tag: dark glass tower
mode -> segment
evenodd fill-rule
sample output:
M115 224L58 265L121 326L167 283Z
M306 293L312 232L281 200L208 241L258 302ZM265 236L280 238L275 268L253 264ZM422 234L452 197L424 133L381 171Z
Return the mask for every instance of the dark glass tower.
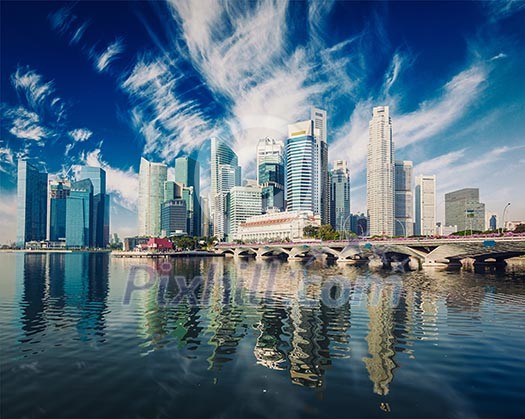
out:
M22 247L29 241L40 241L46 239L47 205L47 190L48 174L44 172L39 172L37 168L33 166L24 160L18 160L18 167L17 192L17 246Z
M185 187L193 187L192 200L192 205L187 206L193 208L192 220L190 220L188 224L192 226L188 234L197 236L201 236L201 219L200 196L200 164L195 159L186 156L180 157L175 160L175 181Z
M93 186L92 220L92 240L91 245L92 247L103 248L108 247L110 231L109 224L109 196L106 192L106 171L99 167L82 166L79 175L79 179L90 179Z

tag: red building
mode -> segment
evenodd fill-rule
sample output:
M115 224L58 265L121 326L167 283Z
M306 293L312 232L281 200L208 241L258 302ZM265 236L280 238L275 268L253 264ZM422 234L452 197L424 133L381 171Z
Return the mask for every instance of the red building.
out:
M161 238L150 238L147 243L141 244L141 246L142 250L159 251L163 251L172 250L173 248L173 244L169 240Z

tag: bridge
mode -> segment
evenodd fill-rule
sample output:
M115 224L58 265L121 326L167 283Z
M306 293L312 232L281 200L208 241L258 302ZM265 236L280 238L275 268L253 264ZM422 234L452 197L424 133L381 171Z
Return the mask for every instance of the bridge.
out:
M413 269L419 269L423 267L436 267L461 266L461 260L470 259L475 267L484 266L506 266L506 259L525 255L525 235L506 236L426 238L404 238L344 241L320 241L285 243L265 243L243 244L221 243L216 246L215 253L223 255L232 255L236 257L254 257L258 259L279 258L286 259L290 261L302 261L314 258L322 258L333 259L340 263L359 264L365 263L380 264L384 267L391 267L393 263L401 263Z

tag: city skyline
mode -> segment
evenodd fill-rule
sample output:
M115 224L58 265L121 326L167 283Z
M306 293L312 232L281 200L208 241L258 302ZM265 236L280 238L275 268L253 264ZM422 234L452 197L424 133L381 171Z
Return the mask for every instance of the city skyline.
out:
M525 202L518 192L524 175L524 122L518 118L525 99L523 89L513 88L524 68L522 27L523 7L518 3L426 4L313 4L259 3L245 10L198 7L198 2L189 6L175 2L172 6L141 4L112 4L107 7L118 10L124 23L106 22L93 3L75 5L15 3L2 3L4 38L11 42L2 46L2 139L0 143L1 232L4 243L16 238L16 164L19 156L43 162L48 173L59 173L85 165L102 167L107 173L107 188L112 200L111 231L123 236L135 233L137 221L139 157L165 162L171 172L176 156L189 155L199 161L202 169L201 194L206 197L210 182L208 138L217 134L238 154L245 177L256 178L256 143L265 136L285 141L287 125L308 118L310 105L326 109L329 117L326 137L329 147L328 160L345 159L352 174L351 213L365 212L367 127L374 105L391 107L396 159L414 161L413 175L437 175L436 203L439 221L444 221L444 193L465 188L478 188L488 214L496 214L500 221L504 204L511 202L506 218L523 219ZM421 16L429 30L421 32L421 23L400 18L405 14ZM231 28L212 37L211 28L218 26L226 18ZM286 24L303 16L306 32ZM35 37L46 39L39 55L31 44ZM169 32L183 47L163 40ZM445 15L450 23L446 30L438 21ZM160 28L152 30L151 21L160 17ZM186 50L179 60L173 60L180 47ZM203 15L203 23L190 18L195 13ZM39 57L63 56L60 62ZM74 67L75 77L65 75ZM223 41L232 38L230 47ZM417 27L420 39L413 35Z

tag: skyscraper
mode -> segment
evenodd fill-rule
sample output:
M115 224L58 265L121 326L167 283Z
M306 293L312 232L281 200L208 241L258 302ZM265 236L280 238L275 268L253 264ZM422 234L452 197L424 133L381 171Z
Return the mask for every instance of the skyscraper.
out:
M335 160L333 163L333 167L330 173L330 182L331 186L330 193L330 219L332 227L338 231L343 231L350 230L350 174L345 160Z
M193 189L192 200L193 198L192 209L193 207L192 220L193 230L192 235L201 236L201 219L200 196L200 164L195 159L185 156L184 157L180 157L175 160L175 181L185 187L192 187Z
M395 226L395 236L413 236L413 206L412 179L413 165L412 161L396 161L395 164Z
M436 234L436 179L435 175L429 176L422 175L416 176L415 191L415 234L417 235L428 236Z
M275 209L284 210L285 199L284 184L285 180L284 165L284 149L282 141L277 140L266 137L260 140L257 147L257 183L262 187L262 203L263 213L270 209Z
M66 247L89 247L93 246L93 192L94 188L90 179L84 179L71 183L71 189L66 201Z
M48 223L48 239L51 241L65 240L66 234L66 218L67 198L70 193L70 183L66 181L62 181L51 181L49 182Z
M367 162L367 204L369 220L369 232L370 236L379 235L393 236L395 232L394 227L394 149L392 139L392 124L388 106L373 107L373 115L369 125L369 140Z
M183 199L172 199L161 203L161 234L168 237L176 235L181 235L188 234L187 229L188 221L186 205L186 201Z
M262 202L261 195L262 189L258 186L250 185L248 186L236 186L231 189L228 195L228 201L229 229L228 238L230 241L240 239L239 230L239 225L249 217L262 214Z
M329 195L330 189L330 183L328 169L328 151L327 128L327 111L318 108L311 107L311 119L314 123L314 135L318 149L317 152L319 156L317 174L319 177L320 191L319 189L320 198L320 212L322 224L328 224L330 221L330 199Z
M157 163L151 162L142 157L141 160L139 174L139 199L138 206L139 234L143 236L159 236L161 232L161 204L164 199L164 184L167 179L167 166L162 163Z
M327 145L325 141L326 129L326 112L315 109L315 115L322 115L310 120L297 122L288 126L288 138L285 143L286 159L287 211L311 211L321 216L321 222L326 224L329 220L329 188L327 164Z
M227 232L227 194L231 187L241 185L241 169L238 163L238 158L234 151L223 141L215 137L211 139L211 196L212 212L211 217L213 221L213 234L221 240L224 238Z
M459 231L471 230L480 231L485 231L485 205L479 202L479 188L466 188L445 194L445 225L456 225Z
M99 167L82 166L79 173L78 178L79 180L90 179L93 186L92 227L92 241L91 246L101 248L105 248L109 243L109 196L106 192L106 174L105 170Z
M227 164L219 165L217 184L218 184L218 191L215 195L214 202L213 227L213 234L220 240L224 240L229 230L228 205L228 194L231 189L236 186L240 186L238 183L238 172L237 167Z
M24 160L19 160L18 165L17 188L17 246L22 247L29 241L40 241L46 239L47 201L48 173L43 172L39 172L38 169Z

